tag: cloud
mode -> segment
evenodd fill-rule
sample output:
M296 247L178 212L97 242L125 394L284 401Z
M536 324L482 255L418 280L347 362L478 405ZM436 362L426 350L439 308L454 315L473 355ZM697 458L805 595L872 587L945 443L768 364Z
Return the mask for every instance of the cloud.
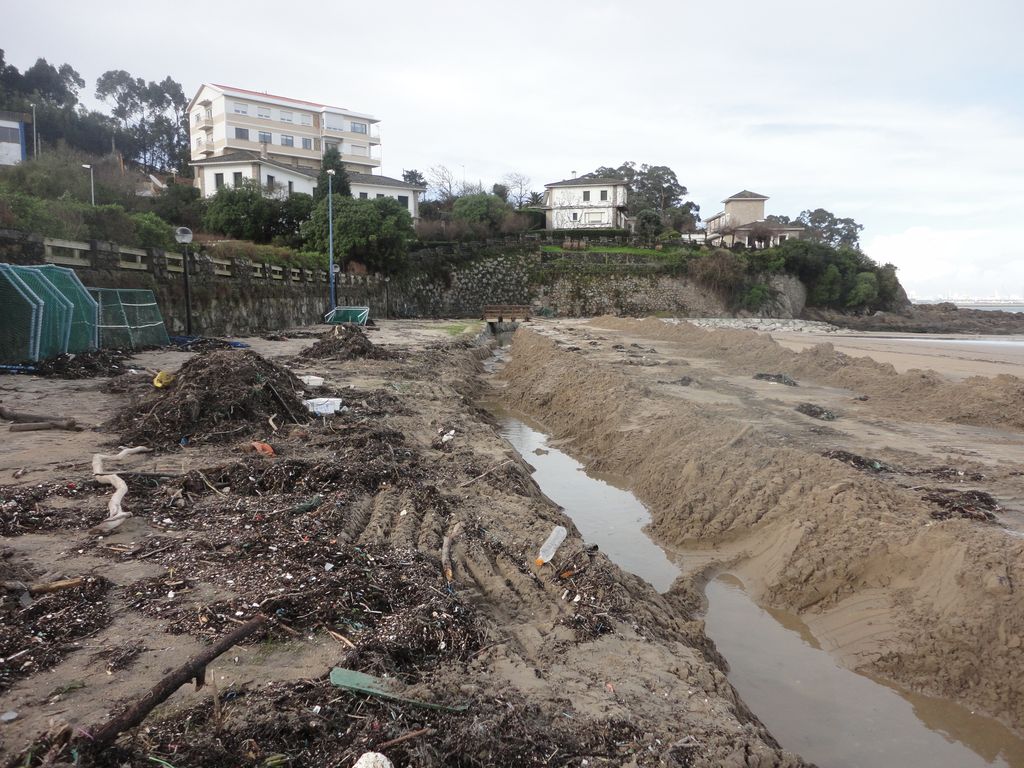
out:
M899 268L900 280L913 298L948 298L959 299L995 296L1014 298L1024 297L1024 254L1019 243L1024 242L1024 222L1006 229L936 229L928 227L911 227L902 232L871 237L865 244L865 249L876 261L895 263Z

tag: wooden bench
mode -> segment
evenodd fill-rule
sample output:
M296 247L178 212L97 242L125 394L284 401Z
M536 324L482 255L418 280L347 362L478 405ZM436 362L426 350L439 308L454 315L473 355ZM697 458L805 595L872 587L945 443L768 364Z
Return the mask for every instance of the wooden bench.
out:
M488 322L513 322L521 320L529 320L531 315L531 308L527 305L485 305L482 309L482 314L481 319Z

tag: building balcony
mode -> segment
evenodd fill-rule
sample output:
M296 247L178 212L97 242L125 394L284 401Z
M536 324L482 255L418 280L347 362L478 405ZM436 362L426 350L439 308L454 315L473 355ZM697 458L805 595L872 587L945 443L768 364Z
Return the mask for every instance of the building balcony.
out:
M362 155L355 155L342 152L341 157L342 162L347 165L355 165L375 167L380 167L382 162L380 158L373 157Z
M212 117L205 117L193 122L194 129L210 132L213 130L214 121Z
M327 140L343 140L360 142L364 142L370 145L379 145L381 142L379 132L371 129L369 133L361 133L348 130L342 130L325 127L322 132L322 139Z

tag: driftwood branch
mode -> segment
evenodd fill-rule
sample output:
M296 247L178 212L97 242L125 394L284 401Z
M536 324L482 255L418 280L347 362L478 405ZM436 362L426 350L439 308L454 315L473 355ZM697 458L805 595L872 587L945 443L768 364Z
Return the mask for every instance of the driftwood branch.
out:
M0 418L10 421L26 423L35 423L53 421L64 421L66 417L38 414L32 414L16 411L5 406L0 405Z
M78 587L84 584L86 580L84 576L38 584L29 585L22 582L14 581L6 581L2 582L2 587L7 590L12 591L27 591L31 595L35 595L46 594L66 589Z
M442 547L441 556L443 572L447 582L451 583L453 580L453 569L451 561L451 548L454 541L461 531L461 522L455 525L449 534L444 537Z
M410 732L398 737L377 745L376 750L383 750L397 745L416 738L434 733L434 728L426 727L421 729Z
M76 423L74 419L64 419L60 420L55 420L17 423L10 426L9 432L20 432L39 431L55 429L57 430L80 431L81 429Z
M108 503L108 517L91 530L99 532L108 532L117 528L127 519L131 517L131 513L123 510L121 503L128 491L126 482L116 474L106 474L103 465L104 460L119 460L131 455L150 451L150 448L140 446L131 448L125 448L116 455L100 454L94 454L92 462L94 478L97 482L113 486L116 490Z
M207 665L226 651L268 624L269 618L264 614L259 614L200 653L192 657L184 664L167 675L139 700L95 730L87 740L96 748L102 748L111 744L121 733L142 723L152 710L168 698L183 685L195 679L197 690L204 685Z

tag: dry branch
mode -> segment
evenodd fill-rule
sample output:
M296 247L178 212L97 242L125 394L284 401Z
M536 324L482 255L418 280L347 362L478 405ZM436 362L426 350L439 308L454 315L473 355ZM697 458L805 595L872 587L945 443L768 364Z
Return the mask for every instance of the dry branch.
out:
M32 595L36 595L45 594L71 588L79 587L85 583L85 577L75 577L77 578L65 579L39 584L29 585L16 581L6 581L1 583L4 589L12 591L27 591Z
M65 421L65 417L38 414L32 414L16 411L5 406L0 405L0 418L10 421L26 423L33 423L55 421Z
M153 709L168 698L179 688L191 680L195 680L197 690L204 685L206 668L209 663L236 644L249 637L268 623L269 619L265 614L259 614L224 637L207 649L191 658L183 665L174 670L163 678L146 694L139 700L95 730L87 740L96 748L102 748L108 746L124 731L139 725Z

